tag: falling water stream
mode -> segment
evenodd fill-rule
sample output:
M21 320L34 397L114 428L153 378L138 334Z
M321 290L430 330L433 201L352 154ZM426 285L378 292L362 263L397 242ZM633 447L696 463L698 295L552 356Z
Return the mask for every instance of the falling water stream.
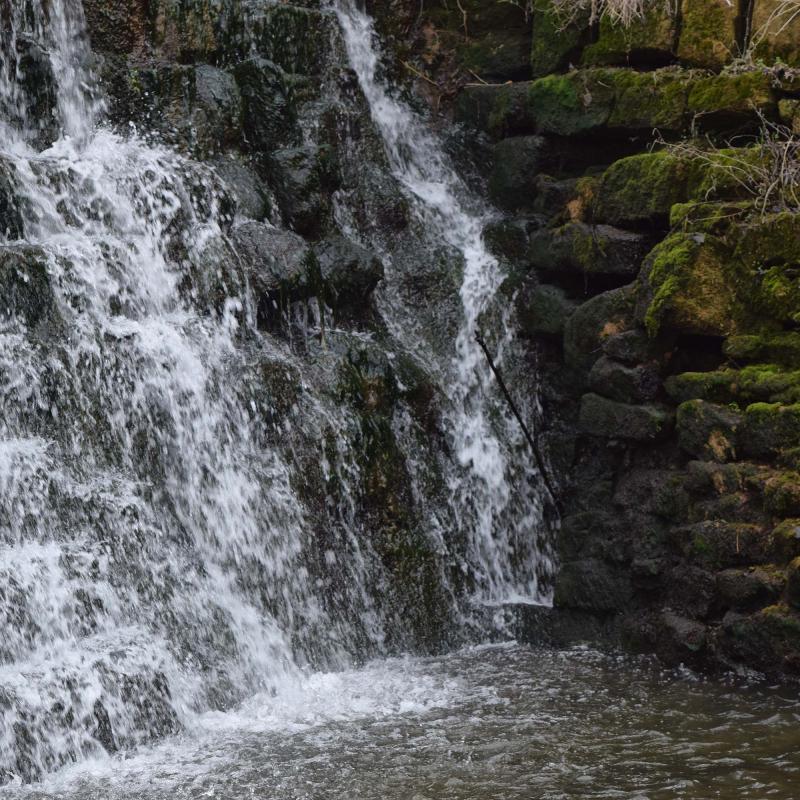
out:
M300 362L287 344L258 330L252 292L235 258L209 269L208 252L228 240L233 225L225 185L211 168L105 125L81 4L75 0L11 2L3 27L0 75L0 200L5 226L0 243L0 789L4 797L85 800L188 798L395 798L728 797L741 790L779 799L796 796L798 704L778 691L728 688L584 650L538 652L511 644L461 647L448 656L399 657L403 621L383 597L392 587L354 510L359 465L348 437L359 421L330 391L324 350L317 361ZM429 354L445 392L444 429L452 454L438 523L430 506L430 545L465 575L461 590L441 576L456 629L475 606L548 601L553 568L545 522L546 491L474 339L477 328L492 323L498 364L513 348L503 304L495 299L503 274L481 239L490 212L464 187L434 135L380 77L378 43L369 18L348 0L331 13L383 144L394 180L410 202L426 246L436 243L456 254L463 268L455 346ZM262 401L248 378L265 365L288 375L299 390L279 434L256 413ZM383 315L398 347L424 348L424 339L410 333L413 308L392 301L392 254L387 252ZM338 494L331 511L317 511L297 492L298 476L311 460ZM310 449L302 463L293 435Z

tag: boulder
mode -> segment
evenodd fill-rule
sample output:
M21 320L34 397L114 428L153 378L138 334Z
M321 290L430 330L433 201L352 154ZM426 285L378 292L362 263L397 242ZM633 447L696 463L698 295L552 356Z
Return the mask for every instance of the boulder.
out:
M657 366L651 363L628 366L602 355L594 365L589 375L588 384L593 391L605 397L623 402L635 402L651 401L655 399L661 386L660 376Z
M242 217L260 221L265 220L270 212L270 207L266 185L252 168L241 161L234 158L223 158L214 162L214 168L224 183L229 194L234 202L237 214Z
M283 70L271 61L258 57L254 57L240 63L235 67L234 74L242 99L242 127L249 148L255 153L269 153L277 147L293 142L295 138L296 110L293 91Z
M751 31L749 44L755 58L760 59L769 64L781 62L791 67L800 67L800 17L797 13L797 4L780 0L753 0L752 9Z
M638 273L642 260L649 249L646 239L643 235L614 228L607 225L591 225L581 222L570 222L558 228L538 231L531 236L529 248L529 261L535 268L546 271L564 270L581 272L585 274L601 274L632 278Z
M730 63L739 53L737 33L742 21L741 17L743 5L725 0L681 0L681 27L677 50L678 57L682 63L703 68L717 70Z
M622 610L629 604L632 593L632 589L627 571L613 566L599 559L584 559L563 564L556 579L554 605L558 608L576 608L594 612L608 612Z
M248 221L234 227L230 238L241 259L244 270L255 292L261 297L276 297L280 294L291 299L296 299L307 292L313 261L311 251L307 243L298 235L275 228L265 223Z
M536 194L536 178L539 171L546 144L545 140L538 136L522 136L502 140L494 146L494 165L489 184L490 197L501 208L512 209L532 207Z
M615 19L606 13L599 21L597 41L585 48L582 57L582 63L588 65L625 65L643 63L648 65L669 63L673 58L678 36L679 26L678 10L675 4L658 2L643 5L641 15L627 22Z
M783 671L797 673L797 666L800 661L800 614L785 605L775 604L750 615L729 612L723 619L718 640L722 654L729 660L743 664L770 675Z
M739 441L743 455L755 458L771 458L781 451L800 446L800 403L786 406L776 403L755 403L746 408L744 423L741 427Z
M532 336L541 335L559 335L563 332L567 321L577 307L576 303L567 297L563 290L558 287L545 285L526 286L517 296L517 311L520 327L523 333Z
M383 266L378 258L371 252L343 237L335 237L321 242L313 247L318 263L326 300L335 309L359 310L366 305L372 292L384 275Z
M717 405L700 400L691 400L680 405L677 412L677 425L678 441L682 450L696 458L721 462L729 461L736 458L736 444L738 431L742 421L742 415L726 407Z
M665 663L673 665L681 663L694 663L699 660L708 643L709 637L707 626L701 623L681 616L670 611L663 611L659 617L658 636L656 643L656 651L658 655Z
M647 361L652 358L652 343L645 331L638 329L633 329L609 336L603 343L603 352L610 358L631 365Z
M329 195L336 187L336 169L332 150L327 145L319 146L311 144L274 151L270 157L270 173L279 205L284 218L294 230L312 239L318 238L322 232L329 213Z
M144 47L146 34L148 27L148 0L133 0L122 5L116 0L84 0L83 6L93 51L118 55L141 51Z
M795 609L800 609L800 557L791 560L786 572L786 596L788 605Z
M777 570L766 567L751 567L744 569L727 569L716 574L716 591L719 602L727 609L732 608L738 611L754 610L778 601L786 582L785 576Z
M600 294L580 306L566 323L564 335L564 353L567 364L587 372L601 354L604 341L610 337L618 334L630 327L633 308L633 287L627 286Z
M618 402L591 393L582 396L579 418L580 429L588 434L610 438L630 439L636 441L653 441L667 436L672 426L673 416L667 409L653 405L631 405Z

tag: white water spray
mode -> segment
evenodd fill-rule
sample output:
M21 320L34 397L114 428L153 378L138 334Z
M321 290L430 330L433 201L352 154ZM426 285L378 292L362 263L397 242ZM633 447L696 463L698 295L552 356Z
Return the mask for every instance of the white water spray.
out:
M496 296L503 279L499 263L484 244L483 232L490 215L453 169L438 140L404 102L398 99L382 78L377 36L371 19L354 0L339 0L335 5L350 61L368 101L374 123L382 136L393 173L411 199L415 211L432 240L446 243L463 258L463 276L460 293L463 316L451 363L445 367L444 385L452 401L447 405L448 426L460 468L450 475L451 500L458 527L470 541L469 565L476 585L475 600L492 604L519 601L548 602L553 566L546 537L541 537L544 526L544 501L548 494L516 422L497 401L497 386L475 337L489 311L497 311ZM500 311L497 363L502 364L503 351L512 344L507 312Z

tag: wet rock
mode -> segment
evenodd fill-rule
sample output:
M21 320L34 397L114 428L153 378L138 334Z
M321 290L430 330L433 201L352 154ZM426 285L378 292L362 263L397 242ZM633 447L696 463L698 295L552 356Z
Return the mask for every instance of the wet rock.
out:
M752 567L744 569L729 569L718 573L716 577L716 590L719 600L725 608L732 608L738 611L754 610L777 601L783 591L786 580L784 576L776 570L762 567Z
M661 384L658 368L652 364L641 364L634 366L626 366L603 355L593 366L588 379L589 387L595 392L605 397L623 402L641 402L654 400L658 394Z
M326 240L315 246L314 250L318 263L321 277L325 287L327 302L335 309L359 310L365 307L371 294L383 276L383 266L378 258L371 252L343 237L338 237Z
M576 271L588 274L603 274L631 278L635 277L649 248L645 236L604 225L589 225L579 222L571 222L557 229L550 229L536 232L531 237L529 248L529 261L535 268L547 271L561 270Z
M131 53L143 49L148 25L148 0L133 0L122 5L115 0L84 0L83 5L87 26L93 49L98 52L105 52L113 54Z
M294 230L312 239L321 235L328 216L330 195L336 187L336 173L332 150L328 146L306 145L301 147L284 149L273 152L270 158L270 172L275 184L275 190L282 214Z
M644 331L635 329L626 331L607 337L603 343L603 351L607 357L628 364L638 364L649 360L652 355L652 342Z
M47 336L61 321L56 298L52 284L47 255L39 248L26 245L0 247L0 315L5 318L18 318L23 320L27 326L41 336Z
M16 180L16 171L12 161L0 157L0 236L10 241L21 239L24 234L24 225L19 202Z
M560 608L577 608L597 612L608 612L625 608L631 598L632 590L627 572L598 559L587 559L563 564L556 581L554 604Z
M579 307L565 325L564 342L565 359L569 365L587 371L600 355L604 341L610 337L618 334L629 328L633 303L632 287L623 287L596 296Z
M630 405L613 401L595 394L587 394L582 397L580 411L580 427L584 432L592 435L613 438L629 439L637 441L653 441L668 435L672 426L673 416L667 409L652 405Z
M732 567L762 564L768 560L771 546L770 537L762 525L728 522L720 520L706 520L674 530L675 541L688 559L708 569L719 570Z
M743 455L756 458L768 458L785 449L800 446L800 404L786 406L776 403L756 403L747 407L744 422L741 428L739 440Z
M682 564L672 569L666 581L665 601L669 608L687 617L694 619L701 619L707 617L715 595L716 583L713 573L697 566Z
M242 260L246 274L257 294L265 298L275 299L279 296L295 299L306 291L312 264L310 248L301 237L293 233L275 228L267 224L249 221L235 227L232 232L231 239Z
M731 612L723 618L719 640L723 655L732 661L744 664L773 676L782 669L796 674L800 647L800 615L785 605L775 604L748 616Z
M293 91L283 70L272 62L257 56L237 64L233 72L242 98L242 126L248 145L252 151L259 153L269 153L275 148L291 141L297 117Z
M706 646L708 639L708 630L707 626L699 622L691 620L666 610L660 616L660 635L656 649L660 658L671 665L685 662L693 663Z
M526 335L533 336L541 334L550 335L558 335L562 333L567 321L577 307L576 303L568 298L561 288L547 285L537 285L524 288L517 297L517 311L521 329Z
M58 121L58 100L57 83L49 56L39 44L25 35L20 35L17 40L18 69L20 88L25 99L24 118L20 118L19 108L8 106L0 98L0 111L21 130L28 129L31 143L39 149L45 149L58 139L60 132Z
M722 462L734 459L736 455L736 444L738 431L742 421L742 415L728 408L716 405L700 400L692 400L682 404L677 410L677 424L678 442L684 451L697 458Z
M536 179L545 152L546 142L541 136L521 136L502 140L494 146L494 165L489 184L489 190L492 200L502 208L515 209L533 206L536 194Z
M325 48L319 45L334 33L330 28L333 17L330 13L322 13L319 8L309 7L309 3L279 4L261 5L247 29L247 36L260 55L276 64L287 73L298 75L316 76L323 67Z
M225 158L214 162L214 168L225 184L236 206L236 213L244 217L259 221L265 220L270 212L269 200L265 185L256 172L243 163L232 158Z

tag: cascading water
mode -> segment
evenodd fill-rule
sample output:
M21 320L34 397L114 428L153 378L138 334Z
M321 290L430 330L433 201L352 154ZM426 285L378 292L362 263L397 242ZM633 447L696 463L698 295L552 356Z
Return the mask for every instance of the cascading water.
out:
M133 746L190 725L199 713L229 707L257 692L298 692L305 667L342 667L353 658L382 653L404 624L385 596L391 581L371 543L368 525L357 518L354 488L361 468L348 441L359 436L357 419L326 387L325 368L299 364L285 344L259 332L248 280L235 259L215 259L219 247L230 249L231 217L226 189L211 169L100 125L105 107L96 90L81 4L75 0L33 0L23 8L11 3L2 33L0 199L5 235L0 245L0 547L0 780L33 779L73 761ZM445 469L450 497L446 531L430 535L464 567L470 599L485 602L546 597L549 562L532 534L542 526L540 484L518 432L495 406L491 377L472 338L502 278L480 237L486 214L469 197L432 136L377 78L374 34L366 17L347 4L337 10L352 63L358 73L394 169L433 241L439 239L464 260L463 317L454 352L445 355L440 381L452 391L445 413L457 463ZM265 422L257 389L249 378L265 364L285 370L300 389L287 418L275 426ZM308 462L318 462L331 508L315 512L296 489ZM399 344L411 309L386 312ZM300 426L313 455L294 455L290 428Z
M461 318L452 355L441 367L441 380L449 399L444 411L459 468L449 471L450 503L455 527L468 540L467 566L477 602L495 604L518 601L548 602L553 565L544 514L549 493L518 426L502 403L491 369L475 337L486 323L492 326L497 349L496 364L502 366L504 352L512 346L509 310L497 302L497 294L504 277L497 259L487 249L482 234L491 216L456 173L435 136L382 79L378 39L371 19L354 0L341 0L335 5L351 65L357 74L375 124L382 136L393 174L409 196L432 250L445 242L462 261ZM385 311L397 337L403 339L416 309L391 307Z

